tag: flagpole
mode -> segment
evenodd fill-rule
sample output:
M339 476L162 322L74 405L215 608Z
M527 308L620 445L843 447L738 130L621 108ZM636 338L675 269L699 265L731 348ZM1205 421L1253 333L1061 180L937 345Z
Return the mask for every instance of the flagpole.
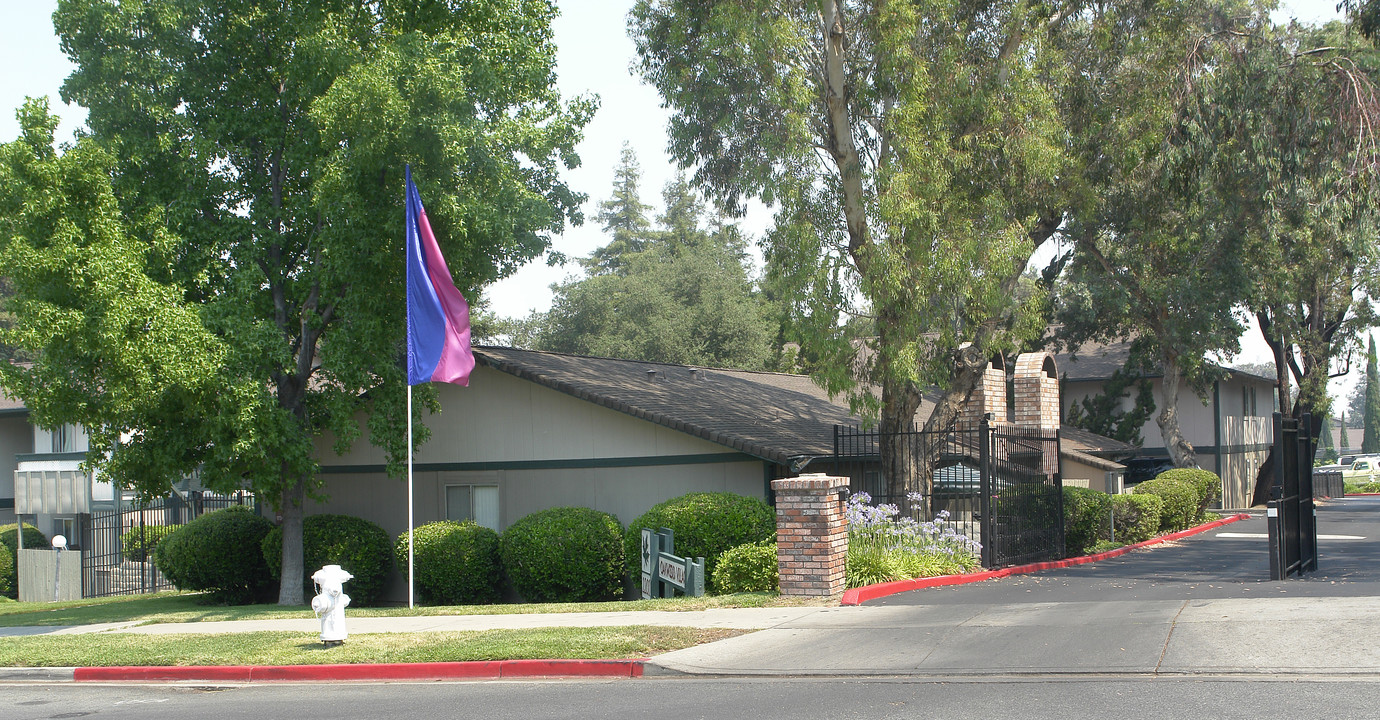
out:
M414 506L413 497L413 472L412 387L409 382L407 389L407 477L408 491L407 495L408 513L408 589L409 609L414 608L414 558L413 541L414 523L413 510Z

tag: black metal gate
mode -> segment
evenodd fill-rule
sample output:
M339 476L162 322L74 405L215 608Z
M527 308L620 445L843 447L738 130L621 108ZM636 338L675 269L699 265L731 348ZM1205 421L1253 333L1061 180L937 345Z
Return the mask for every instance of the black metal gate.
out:
M1274 415L1274 465L1275 475L1267 508L1267 523L1270 548L1271 580L1282 580L1293 574L1316 571L1318 558L1317 537L1312 471L1314 452L1310 415L1305 414L1300 418L1285 417L1277 411Z
M981 427L984 439L981 501L983 561L985 567L991 568L1060 559L1064 551L1064 527L1062 481L1059 471L1059 440L1057 430L1005 425L991 426L984 420Z
M82 580L84 598L150 593L175 588L158 571L152 561L152 550L165 534L207 512L235 505L255 505L255 497L244 492L227 495L198 492L191 492L185 496L175 495L150 501L137 501L131 506L92 512L83 529Z
M945 512L955 531L982 542L982 565L992 568L1061 558L1063 553L1062 486L1058 472L1059 442L1057 431L984 423L947 432L928 433L916 428L896 434L895 442L910 444L910 453L933 459L933 480L929 493L923 493L919 507L929 507L931 514ZM882 434L878 429L864 430L849 426L835 426L833 474L850 478L850 492L866 492L878 503L903 504L904 498L891 496L881 457Z

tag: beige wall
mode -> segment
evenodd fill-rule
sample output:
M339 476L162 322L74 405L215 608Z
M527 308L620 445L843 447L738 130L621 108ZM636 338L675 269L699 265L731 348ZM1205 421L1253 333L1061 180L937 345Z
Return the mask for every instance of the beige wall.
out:
M413 463L503 462L733 453L730 448L618 412L481 365L474 370L469 387L437 384L442 413L424 418L432 433L431 439L417 451ZM323 465L381 465L386 461L382 450L370 444L363 435L343 457L334 454L331 435L318 440L318 455Z
M1115 484L1115 479L1107 476L1114 475L1121 471L1109 471L1062 456L1060 464L1061 479L1065 485L1084 487L1111 493L1116 491L1116 487L1108 487Z

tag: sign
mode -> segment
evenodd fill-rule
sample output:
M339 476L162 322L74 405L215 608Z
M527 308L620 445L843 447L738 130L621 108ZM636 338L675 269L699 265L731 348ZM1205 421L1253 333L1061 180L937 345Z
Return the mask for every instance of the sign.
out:
M677 588L689 596L702 596L704 592L704 558L691 559L674 555L674 532L667 527L655 532L645 528L642 531L642 544L640 556L642 573L642 598L671 597Z

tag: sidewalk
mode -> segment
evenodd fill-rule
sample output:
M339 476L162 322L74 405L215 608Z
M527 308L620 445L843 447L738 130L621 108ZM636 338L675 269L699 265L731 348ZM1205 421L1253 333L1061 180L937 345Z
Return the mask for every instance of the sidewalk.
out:
M937 587L878 598L859 606L720 609L690 612L639 612L380 618L350 618L349 633L417 632L565 626L663 625L757 630L744 635L651 658L622 661L515 661L502 663L300 666L293 668L106 668L0 669L0 681L95 680L425 680L486 677L693 675L736 676L927 676L1129 674L1354 676L1380 674L1380 497L1329 501L1319 512L1321 568L1309 578L1270 583L1264 519L1260 516L1098 562L948 587ZM0 636L50 632L215 633L265 630L315 632L320 628L313 617L289 620L188 623L132 627L120 624L74 628L0 628Z

